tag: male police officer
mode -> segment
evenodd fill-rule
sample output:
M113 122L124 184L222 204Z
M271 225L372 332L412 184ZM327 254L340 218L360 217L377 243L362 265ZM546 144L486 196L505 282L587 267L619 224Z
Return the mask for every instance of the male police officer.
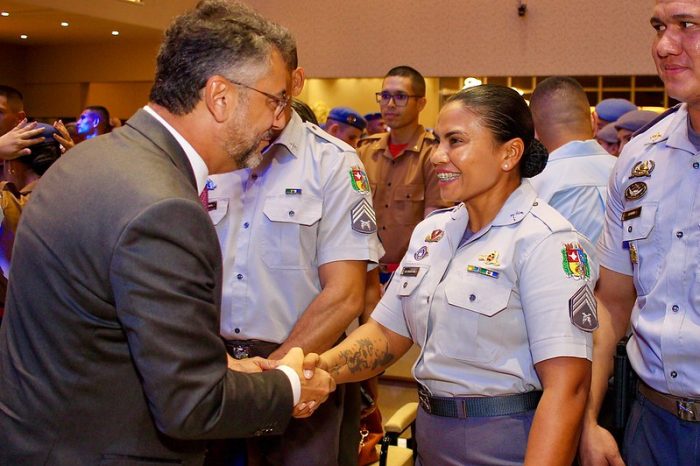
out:
M335 107L330 111L325 124L323 125L323 129L330 134L356 148L363 131L367 126L367 121L358 113L350 108L344 107Z
M656 33L652 50L657 69L668 95L684 103L645 128L625 147L611 176L604 232L599 243L601 269L597 291L600 328L595 337L592 389L581 441L581 454L584 465L623 464L616 445L609 433L595 423L610 372L613 351L617 342L625 333L631 318L632 335L627 346L630 361L640 380L624 439L624 456L628 465L700 465L700 358L700 294L697 259L700 253L700 239L697 226L700 215L700 36L700 0L657 0L651 21Z

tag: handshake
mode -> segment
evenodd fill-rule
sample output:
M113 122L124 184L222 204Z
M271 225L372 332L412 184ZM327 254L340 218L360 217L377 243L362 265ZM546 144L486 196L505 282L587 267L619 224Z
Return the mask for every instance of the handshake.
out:
M293 369L297 374L301 383L301 396L298 404L294 406L292 415L296 418L305 418L311 416L316 409L328 398L329 394L335 390L336 384L332 376L325 370L320 368L320 356L315 353L308 353L305 357L301 348L295 346L280 360L274 360L257 357L238 360L228 357L228 367L232 370L251 373L274 369L281 365L287 366Z

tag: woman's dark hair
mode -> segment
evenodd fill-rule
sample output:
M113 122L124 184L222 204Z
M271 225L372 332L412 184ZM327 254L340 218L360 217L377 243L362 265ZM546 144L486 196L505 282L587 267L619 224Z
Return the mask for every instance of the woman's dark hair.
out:
M448 99L447 103L458 102L474 113L480 118L482 125L489 129L497 142L503 143L515 138L519 138L523 141L525 149L519 165L521 177L532 177L540 173L546 165L548 157L547 149L534 137L534 125L531 113L526 102L520 94L511 88L498 85L486 84L461 90Z
M31 154L20 157L16 159L19 162L24 164L33 170L38 176L42 176L48 169L61 155L59 143L52 138L48 138L44 142L30 146Z

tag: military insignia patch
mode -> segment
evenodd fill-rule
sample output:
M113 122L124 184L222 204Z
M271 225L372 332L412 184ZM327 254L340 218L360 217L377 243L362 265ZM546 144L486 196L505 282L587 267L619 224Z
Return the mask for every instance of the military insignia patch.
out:
M423 246L415 252L414 257L417 261L421 260L428 255L428 250L426 246Z
M439 229L435 229L437 230L433 230L430 234L425 237L425 241L428 242L436 242L440 241L443 237L444 235L444 231Z
M366 198L362 198L351 210L351 221L352 229L360 233L367 234L375 233L377 230L376 218L374 210Z
M468 265L467 270L469 272L476 273L497 279L499 276L499 272L491 270L481 267L472 265Z
M354 190L361 193L366 193L370 192L370 188L368 179L366 173L358 166L353 166L350 171L351 184Z
M500 264L498 260L499 254L497 251L493 251L489 253L478 257L478 260L481 261L485 262L486 265L490 265L499 266Z
M655 167L655 162L652 160L648 160L642 161L636 163L632 169L631 173L630 178L643 177L649 177L653 171Z
M587 285L583 285L569 300L569 310L571 323L581 330L587 332L591 332L598 328L597 307L596 301L594 296L590 289Z
M646 193L648 189L646 183L642 182L635 182L628 186L625 191L624 196L625 194L625 199L630 200L636 200L642 198Z
M584 249L577 243L566 243L562 249L563 265L564 271L569 278L573 278L577 280L588 280L590 277L590 268L587 255Z

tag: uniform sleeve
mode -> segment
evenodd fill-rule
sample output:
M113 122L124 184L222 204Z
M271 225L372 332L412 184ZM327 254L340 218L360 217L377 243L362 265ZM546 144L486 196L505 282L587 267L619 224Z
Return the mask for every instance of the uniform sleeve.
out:
M605 213L605 203L598 187L592 186L577 186L572 188L559 191L553 194L548 203L553 207L575 227L579 232L584 234L594 244L598 240L603 226Z
M583 302L575 298L587 295L592 300L592 294L598 275L597 265L592 254L593 248L586 238L574 232L560 232L548 236L527 254L518 273L519 288L531 352L534 363L553 358L566 356L592 359L592 334L576 327L572 320L570 304ZM592 324L597 322L597 314L590 317ZM575 257L571 261L567 260L567 254ZM587 262L588 268L582 267L582 262ZM592 305L595 310L595 300Z
M376 219L368 186L364 189L363 185L357 189L353 185L351 178L353 167L360 167L364 174L364 167L355 152L342 152L338 154L327 154L326 157L338 157L338 162L332 168L324 186L323 213L319 225L317 255L319 265L342 260L367 260L378 263L379 256L379 240L376 233ZM362 220L371 227L372 233L357 231L353 227L354 222L357 226Z
M621 171L619 160L611 175L608 186L607 198L605 216L603 231L597 243L597 254L601 265L610 270L627 275L633 275L632 263L631 263L628 250L623 243L622 236L622 215L624 208L622 202L623 191L618 181L622 179L619 175L620 169Z
M398 284L401 282L393 276L384 294L371 315L372 318L391 331L407 338L412 338L405 319L402 306L401 299L398 293Z

